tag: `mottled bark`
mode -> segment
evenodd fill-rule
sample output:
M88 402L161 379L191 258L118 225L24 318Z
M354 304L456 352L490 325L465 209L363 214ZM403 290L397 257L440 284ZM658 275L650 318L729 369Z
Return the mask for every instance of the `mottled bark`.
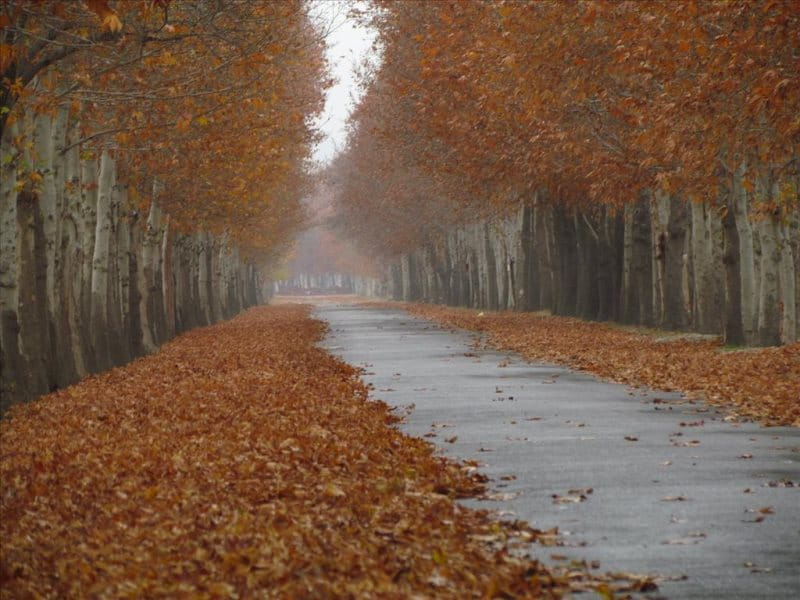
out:
M5 129L0 144L0 414L11 404L23 398L27 385L27 371L20 351L18 303L19 299L18 275L19 269L19 237L17 225L17 212L16 173L18 157L18 150L12 145L12 140L18 133L16 123Z
M101 154L96 210L95 241L92 262L91 297L90 310L90 328L95 360L95 369L99 371L108 370L113 364L109 344L109 290L110 242L112 238L112 196L115 179L115 164L107 150Z

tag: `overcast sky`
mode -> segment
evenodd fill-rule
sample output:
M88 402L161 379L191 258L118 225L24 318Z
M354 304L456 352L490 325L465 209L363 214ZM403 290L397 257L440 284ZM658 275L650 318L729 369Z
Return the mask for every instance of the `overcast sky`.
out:
M313 156L314 160L327 163L337 151L343 149L346 137L346 121L357 98L358 91L355 79L355 69L369 53L376 32L362 27L347 17L347 12L351 3L346 0L317 0L313 3L312 14L319 19L322 28L330 32L327 36L327 54L335 84L327 92L325 111L320 120L320 127L325 137L315 150Z

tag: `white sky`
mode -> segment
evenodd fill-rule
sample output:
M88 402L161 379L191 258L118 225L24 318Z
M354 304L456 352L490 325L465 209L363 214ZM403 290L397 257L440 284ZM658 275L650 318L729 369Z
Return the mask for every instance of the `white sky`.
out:
M369 54L375 35L374 31L360 26L351 19L347 19L347 12L351 4L350 0L313 0L311 12L320 22L320 29L329 32L327 36L327 55L335 84L327 91L325 110L319 122L319 126L325 136L315 149L313 155L314 161L327 164L336 153L344 148L346 137L346 121L358 97L355 69Z

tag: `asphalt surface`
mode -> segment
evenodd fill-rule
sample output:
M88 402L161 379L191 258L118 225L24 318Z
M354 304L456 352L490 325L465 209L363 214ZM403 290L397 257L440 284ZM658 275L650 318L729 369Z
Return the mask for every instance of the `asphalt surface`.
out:
M364 380L374 386L373 395L409 414L401 428L410 435L425 436L449 457L481 461L481 471L490 478L494 500L469 500L466 505L498 511L502 517L523 519L542 530L558 527L567 546L557 548L532 545L531 555L550 564L577 559L599 562L599 570L657 574L667 578L654 596L672 598L800 599L800 456L800 428L766 428L727 421L724 414L704 404L684 402L678 395L603 382L591 375L551 365L527 363L518 356L475 348L475 335L447 330L398 310L347 305L317 305L314 314L332 327L324 347L351 364L365 368Z

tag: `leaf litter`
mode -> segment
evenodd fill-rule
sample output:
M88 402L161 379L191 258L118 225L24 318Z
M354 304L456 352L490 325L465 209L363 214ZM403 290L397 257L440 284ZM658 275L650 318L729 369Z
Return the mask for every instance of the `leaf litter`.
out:
M650 336L599 323L533 313L487 311L479 318L474 310L436 305L394 303L412 313L448 326L479 332L492 347L521 354L525 359L552 362L593 373L608 379L633 386L645 385L655 389L680 392L704 399L734 412L728 419L735 420L738 415L770 425L800 425L800 404L797 391L800 387L800 343L779 347L755 349L745 352L721 352L721 342L717 340L696 340L681 338L668 341L656 341ZM698 421L683 426L701 426L704 422Z
M184 333L156 353L13 409L1 422L0 477L4 483L0 500L0 584L7 597L415 597L561 597L572 592L609 589L615 592L654 590L655 578L628 574L589 574L586 569L547 567L523 554L534 540L545 546L559 545L557 530L538 531L519 521L495 521L488 512L462 508L455 499L485 494L484 480L472 467L439 457L428 442L402 434L395 426L400 419L384 402L371 400L357 370L317 347L326 330L323 323L308 318L308 306L284 305L252 309L230 321Z

